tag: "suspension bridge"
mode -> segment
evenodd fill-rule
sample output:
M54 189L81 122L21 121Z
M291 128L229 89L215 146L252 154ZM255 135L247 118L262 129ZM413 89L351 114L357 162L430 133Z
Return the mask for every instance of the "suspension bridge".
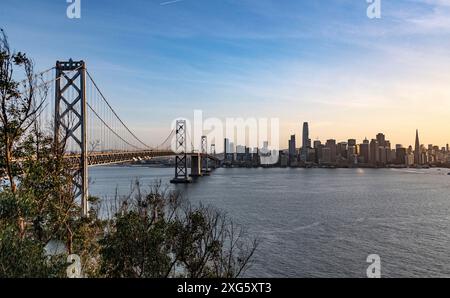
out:
M191 177L200 177L206 175L221 163L215 155L215 145L211 144L209 149L206 135L201 137L201 150L195 150L188 132L185 120L176 120L176 126L162 143L156 146L149 146L132 131L122 120L110 104L89 72L84 61L74 61L70 60L65 62L57 61L55 66L38 74L39 80L39 85L35 86L35 90L43 90L46 95L37 119L42 127L49 125L53 130L54 142L59 148L63 148L63 158L67 160L73 172L73 184L76 197L80 198L84 217L88 214L89 209L88 202L88 168L92 166L114 164L171 156L175 157L175 172L171 183L191 183ZM54 95L54 101L49 100L47 94ZM191 174L188 173L188 164L191 168Z

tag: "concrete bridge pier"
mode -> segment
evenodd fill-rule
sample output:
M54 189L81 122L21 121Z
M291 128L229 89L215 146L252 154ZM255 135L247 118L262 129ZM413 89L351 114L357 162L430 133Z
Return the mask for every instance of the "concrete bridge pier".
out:
M193 177L199 177L203 176L202 169L202 161L201 154L199 153L197 154L192 154L191 157L191 172L190 176Z

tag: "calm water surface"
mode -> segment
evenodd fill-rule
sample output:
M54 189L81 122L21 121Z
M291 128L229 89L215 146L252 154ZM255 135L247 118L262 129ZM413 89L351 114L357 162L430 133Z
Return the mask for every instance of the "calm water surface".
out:
M238 223L247 228L250 233L261 238L262 242L254 259L255 263L246 274L251 277L365 277L367 266L366 259L369 254L380 254L382 265L382 276L387 277L450 277L450 177L445 169L412 170L376 169L218 169L211 176L202 178L192 185L169 186L181 189L192 202L201 202L223 209ZM143 185L154 184L157 178L167 185L175 169L159 168L114 166L91 168L90 173L92 180L91 193L108 200L113 198L116 188L120 194L128 194L132 179L139 178Z

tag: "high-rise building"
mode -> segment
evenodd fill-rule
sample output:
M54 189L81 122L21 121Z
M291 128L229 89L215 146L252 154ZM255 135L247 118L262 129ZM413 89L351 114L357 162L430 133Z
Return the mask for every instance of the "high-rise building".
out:
M230 142L228 138L225 138L224 141L224 154L226 157L227 153L229 153L229 148Z
M330 150L330 162L336 162L337 151L336 140L332 139L330 139L326 141L326 143L325 147L329 148Z
M396 149L396 163L400 165L407 165L407 152L406 148L401 147L401 144L399 148L397 144Z
M414 164L416 165L420 165L421 163L421 149L420 147L419 134L417 129L416 132L415 144L414 155Z
M325 147L323 148L322 149L322 158L320 162L320 163L324 164L328 164L332 162L331 159L331 151L329 147Z
M347 143L345 142L339 142L337 145L337 154L340 158L345 159L347 158Z
M239 161L244 161L245 153L246 149L245 146L241 145L237 145L236 148L236 160Z
M308 154L308 150L310 146L309 131L309 127L308 122L304 122L303 125L302 144L301 156L301 160L305 162L307 161Z
M377 164L379 161L379 149L378 142L376 139L372 139L370 143L370 154L369 163L372 165L377 165Z
M226 161L230 161L234 158L232 158L233 155L231 151L231 147L230 140L227 138L225 138L224 141L224 158Z
M289 141L289 147L288 152L289 150L289 157L288 155L289 160L289 164L293 167L295 162L296 164L297 160L296 143L296 139L295 135L291 135L291 137Z
M358 163L356 151L356 146L348 146L347 151L347 159L349 163L350 164L356 164Z
M322 159L322 149L324 146L322 145L320 140L316 140L315 142L314 140L315 159L315 161L318 165Z
M386 148L383 146L379 146L378 148L379 152L378 157L378 162L383 165L385 165L387 162L387 155Z
M385 135L383 133L379 133L378 135L377 133L376 139L378 143L378 146L383 147L387 146L386 145Z
M348 140L348 144L349 148L351 146L355 147L355 151L356 149L355 153L358 154L357 147L357 143L356 139L350 139Z
M385 148L387 149L391 149L391 144L389 140L386 140L385 143Z
M369 142L366 137L362 144L360 144L360 155L362 163L369 163L370 159L370 155Z

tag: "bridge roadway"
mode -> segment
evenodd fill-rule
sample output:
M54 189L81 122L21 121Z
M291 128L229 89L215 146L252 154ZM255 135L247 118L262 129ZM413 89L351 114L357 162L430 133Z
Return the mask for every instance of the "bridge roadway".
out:
M97 152L92 152L88 154L88 166L115 164L135 161L137 159L144 160L148 160L157 157L166 157L180 155L170 150L143 150L141 151L119 151ZM71 164L76 165L80 163L80 159L81 155L79 153L73 154L67 153L64 157ZM217 163L219 160L218 158L212 155L192 152L193 153L187 153L188 156L200 156L203 158L207 157L209 159Z

